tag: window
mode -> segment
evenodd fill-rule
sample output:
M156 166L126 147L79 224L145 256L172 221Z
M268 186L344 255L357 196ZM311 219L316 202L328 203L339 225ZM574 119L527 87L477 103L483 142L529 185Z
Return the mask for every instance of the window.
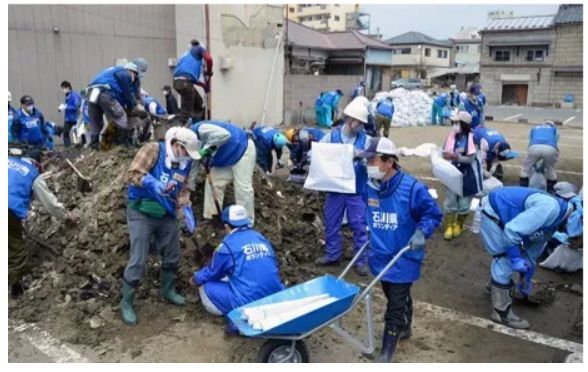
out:
M449 51L445 50L443 52L443 58L445 58L445 60L448 56L448 52Z
M443 58L443 51L439 49L437 51L437 58Z
M334 16L334 21L339 21L340 19L340 17L338 16Z
M431 49L429 48L425 48L425 55L426 57L430 57L431 55Z
M322 4L321 6L320 4L320 9L322 10L326 9L326 4Z
M295 8L291 7L290 6L289 11L290 13L294 13L295 12Z
M510 59L510 51L506 50L497 50L495 53L494 61L509 61Z
M401 54L411 54L411 48L403 48L400 50Z
M524 59L528 62L543 62L544 60L544 51L542 50L530 50L528 51L527 52L526 59Z

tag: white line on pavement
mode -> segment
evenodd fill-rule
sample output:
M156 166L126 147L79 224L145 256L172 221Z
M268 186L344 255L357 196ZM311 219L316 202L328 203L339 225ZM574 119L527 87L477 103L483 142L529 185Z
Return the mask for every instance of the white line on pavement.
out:
M505 121L517 118L523 115L521 114L516 114L518 115L514 115L500 120L501 121Z
M562 125L564 125L573 120L574 118L575 120L575 116L571 116L573 117L570 117L563 121Z
M556 169L557 174L558 173L574 175L581 176L583 175L583 172L581 172L565 171ZM522 167L511 165L503 164L502 163L503 167L511 168L515 168L519 169Z
M557 144L560 149L564 147L576 147L583 148L583 146L582 144L562 143L561 142ZM528 139L524 140L525 139L518 139L510 138L506 141L511 142L518 142L528 144Z
M16 326L10 326L14 331L18 333L28 341L36 348L56 363L64 363L68 362L79 363L88 363L90 361L52 336L46 331L41 329L34 323L23 323Z
M570 352L572 354L565 360L568 362L576 362L581 363L583 359L583 345L572 341L557 338L536 332L527 330L518 330L499 324L487 319L477 317L440 306L421 301L414 301L414 307L421 311L427 312L442 320L449 320L447 321L462 323L481 328L486 329L520 339ZM387 301L385 296L378 292L374 292L375 296Z

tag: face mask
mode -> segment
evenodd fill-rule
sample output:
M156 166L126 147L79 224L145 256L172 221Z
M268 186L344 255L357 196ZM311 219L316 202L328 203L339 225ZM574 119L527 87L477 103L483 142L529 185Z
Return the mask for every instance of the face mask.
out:
M163 95L165 96L169 95L169 91L162 91Z
M356 134L360 133L364 125L358 122L359 123L355 125L357 126L350 126L350 130L352 134Z
M65 94L69 93L69 90L67 89L62 89L62 90L64 93Z
M25 106L26 111L30 113L32 113L34 109L34 105L28 105L30 106Z
M452 127L452 128L454 132L459 134L460 132L461 134L461 128L459 124L454 124Z
M379 166L368 166L367 169L367 174L369 178L374 179L380 180L383 179L386 173L380 170Z

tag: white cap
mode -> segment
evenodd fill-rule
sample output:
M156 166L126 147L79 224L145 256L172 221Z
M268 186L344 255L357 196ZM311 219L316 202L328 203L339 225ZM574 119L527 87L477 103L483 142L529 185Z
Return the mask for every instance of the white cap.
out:
M453 114L450 118L451 121L462 121L468 124L471 124L472 118L472 116L466 111L460 111L458 112Z
M130 63L127 63L123 66L125 69L133 71L138 74L138 68L134 63L128 62Z
M362 96L358 96L349 103L344 110L344 114L349 117L356 119L363 123L368 123L368 106L369 102L366 97Z
M565 199L569 199L575 197L576 195L576 190L577 190L576 186L568 182L567 182L562 181L555 184L554 187L555 194Z
M225 208L222 213L221 218L223 222L235 227L245 226L249 225L251 221L248 217L246 209L243 206L235 204Z
M380 154L389 155L397 155L397 150L395 145L390 139L383 137L377 137L371 139L369 147L364 151L359 154L359 158L371 158L375 156Z
M201 144L197 136L191 129L177 126L179 127L171 127L166 133L165 138L166 144L171 143L172 140L177 140L185 149L188 153L191 158L198 160L201 158L199 151Z

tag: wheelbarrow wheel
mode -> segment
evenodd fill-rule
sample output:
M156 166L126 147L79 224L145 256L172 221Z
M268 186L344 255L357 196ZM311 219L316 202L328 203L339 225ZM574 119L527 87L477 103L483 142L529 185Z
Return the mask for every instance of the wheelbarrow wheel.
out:
M263 345L259 353L257 362L262 363L309 363L309 354L306 345L303 341L296 341L295 346L295 350L291 358L287 360L283 360L290 354L291 350L292 341L288 340L269 339Z

